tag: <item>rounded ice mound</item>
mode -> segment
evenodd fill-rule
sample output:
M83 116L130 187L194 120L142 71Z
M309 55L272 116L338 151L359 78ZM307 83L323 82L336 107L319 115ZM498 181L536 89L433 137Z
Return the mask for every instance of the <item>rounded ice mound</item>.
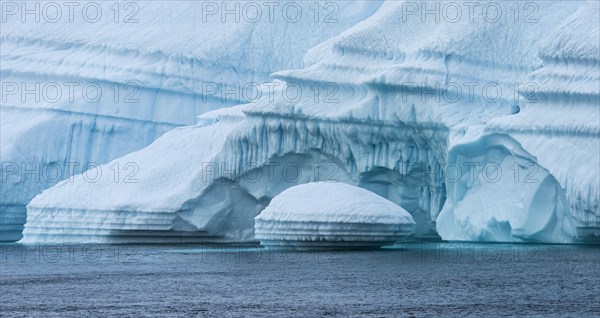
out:
M392 244L411 233L415 223L411 215L398 205L365 189L342 183L320 182L314 182L291 187L274 198L270 203L255 219L255 237L265 246L291 246L303 249L352 249L375 248Z

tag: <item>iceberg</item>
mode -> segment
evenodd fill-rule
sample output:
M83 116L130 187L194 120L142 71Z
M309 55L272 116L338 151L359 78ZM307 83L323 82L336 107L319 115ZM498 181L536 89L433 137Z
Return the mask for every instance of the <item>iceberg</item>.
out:
M308 50L302 66L274 72L276 93L254 102L201 114L196 125L178 128L156 139L151 145L99 166L104 170L118 162L135 162L139 167L136 183L115 183L110 177L87 183L84 175L76 175L71 182L63 181L37 195L28 206L23 242L99 241L103 242L172 241L254 241L254 217L287 189L308 182L335 181L364 188L398 205L415 219L413 238L476 241L569 243L582 242L598 243L600 232L600 155L600 96L599 5L596 1L536 2L535 14L488 16L490 5L505 13L514 12L513 3L479 2L472 15L455 20L418 13L428 2L385 1L377 11L362 22ZM299 93L291 94L284 86L293 83ZM526 3L517 3L524 11Z
M392 245L397 241L410 235L414 221L411 215L396 204L362 188L335 182L313 182L292 187L284 191L273 199L269 204L255 219L255 238L261 241L261 245L272 247L289 247L305 249L376 248L387 245Z
M270 74L276 71L303 66L303 55L309 48L339 33L370 15L380 6L382 1L330 2L336 11L336 23L325 23L326 11L322 11L317 22L314 15L309 15L311 3L279 2L277 14L271 18L267 12L258 20L256 9L267 10L272 1L252 2L253 8L239 7L240 3L227 7L214 6L216 2L177 2L146 1L142 2L102 2L83 5L58 2L3 3L3 20L0 32L2 99L0 110L1 127L2 189L0 199L0 241L15 241L21 238L26 216L26 206L35 195L63 180L73 181L72 176L86 172L89 176L84 182L96 182L101 176L113 178L114 183L135 181L141 167L132 161L118 161L109 167L100 165L147 146L161 135L179 126L196 124L198 115L213 110L244 103L259 97L262 92L261 86L272 81ZM306 13L292 22L281 11L289 3ZM222 19L222 10L238 10ZM62 12L60 16L48 15L57 11ZM31 12L22 16L22 9Z

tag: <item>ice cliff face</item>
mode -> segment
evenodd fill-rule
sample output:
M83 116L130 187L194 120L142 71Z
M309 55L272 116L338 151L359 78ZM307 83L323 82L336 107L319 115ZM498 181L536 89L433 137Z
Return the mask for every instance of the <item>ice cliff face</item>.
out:
M106 169L116 162L134 162L139 166L138 183L116 183L108 177L91 184L80 175L72 182L64 181L36 197L29 205L24 241L81 241L252 240L252 219L275 196L293 185L326 179L361 186L401 206L416 219L416 237L440 236L446 240L571 242L584 241L597 242L600 230L599 155L600 147L598 49L599 23L597 2L539 2L533 9L519 2L521 13L516 15L511 3L481 2L469 16L464 13L458 20L421 15L424 3L389 1L367 20L311 49L306 55L304 68L274 73L275 78L299 85L303 94L289 96L289 91L277 91L273 96L251 104L204 114L198 125L177 129L156 140L152 145L102 166ZM505 14L494 16L483 8L495 5Z
M195 124L197 115L257 98L257 87L272 80L270 74L275 71L303 66L302 56L311 47L337 34L373 13L382 2L335 2L337 23L325 23L326 10L322 7L318 20L312 15L308 3L271 2L271 15L266 2L253 2L254 8L233 4L223 7L217 2L146 2L105 2L82 4L64 2L9 3L3 4L1 36L2 103L0 109L1 128L2 188L0 199L0 241L14 241L20 239L25 219L25 207L36 194L62 180L144 147L166 132L178 126ZM97 171L104 176L112 175L118 183L134 180L139 167L135 162L120 162L114 166ZM305 15L295 16L296 4ZM235 12L224 16L222 11ZM290 7L288 15L282 9Z

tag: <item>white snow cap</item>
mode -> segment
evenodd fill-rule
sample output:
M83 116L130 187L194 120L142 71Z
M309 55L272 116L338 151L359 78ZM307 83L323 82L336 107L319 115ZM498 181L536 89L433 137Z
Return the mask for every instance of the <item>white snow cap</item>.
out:
M365 189L343 183L333 182L313 182L292 187L277 195L255 220L294 222L317 222L399 224L415 224L413 217L405 210L396 204Z

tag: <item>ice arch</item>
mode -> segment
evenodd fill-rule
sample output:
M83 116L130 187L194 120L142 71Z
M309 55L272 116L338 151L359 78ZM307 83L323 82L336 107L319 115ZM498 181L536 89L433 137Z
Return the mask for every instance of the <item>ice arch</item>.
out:
M422 171L410 167L424 167L431 176L439 173L440 160L430 146L430 138L444 140L447 131L402 124L378 124L345 121L337 122L307 118L272 118L268 115L247 113L247 106L222 110L200 117L200 124L171 131L146 148L117 159L118 162L134 162L139 166L138 183L116 183L110 178L104 178L95 183L88 183L79 175L71 182L63 182L37 196L29 206L23 242L89 242L116 242L229 241L243 241L252 239L251 220L275 195L293 185L314 181L334 181L360 185L409 208L413 212L431 216L437 214L444 196L443 186L431 178L418 181L425 196L414 192L404 198L419 198L414 201L403 202L395 193L404 193L411 183L390 183L391 191L384 193L377 188L379 171L386 169L413 179ZM58 204L54 199L58 196L65 199ZM205 163L211 164L211 169L207 171ZM212 165L220 167L217 174Z
M522 148L519 143L506 134L490 134L482 137L474 141L456 146L449 151L448 162L468 169L455 178L446 180L447 192L447 200L436 222L438 232L444 240L479 241L529 241L569 243L576 236L575 223L569 209L569 204L564 191L553 175L546 169L538 164L536 159Z

